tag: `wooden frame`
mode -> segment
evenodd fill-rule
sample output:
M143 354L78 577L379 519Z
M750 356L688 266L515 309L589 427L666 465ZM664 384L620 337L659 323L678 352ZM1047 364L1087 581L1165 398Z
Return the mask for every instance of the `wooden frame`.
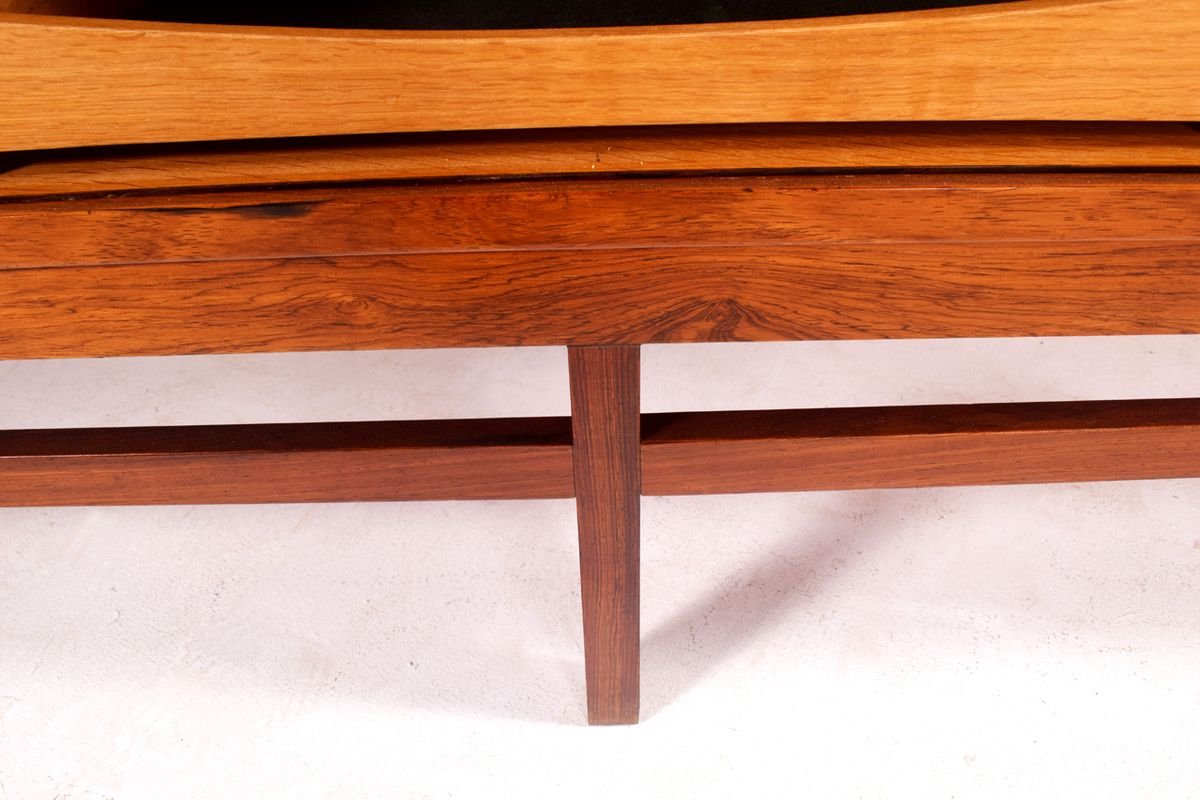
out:
M0 358L25 358L501 345L592 345L703 341L1189 333L1200 330L1199 181L1195 174L1054 174L1034 173L744 177L338 188L181 194L0 204L0 237L10 240L0 272Z
M592 380L582 361L609 358L617 351L629 376L637 369L637 347L572 349L575 399L586 404L596 394L604 401L579 408L573 445L571 418L277 424L97 429L0 430L0 507L26 506L262 503L595 497L599 493L649 496L1183 478L1200 476L1200 398L763 411L636 414L636 381L615 389L611 378ZM598 458L624 467L604 467L606 479L629 480L618 488L594 486ZM622 404L624 416L610 432L593 418ZM612 506L606 501L588 500L596 509L582 508L583 524ZM595 455L615 441L623 441L624 452ZM635 518L621 523L636 530ZM600 424L599 437L587 433Z
M1001 5L828 19L620 29L454 32L331 31L168 24L0 12L0 72L6 79L0 102L0 151L128 143L364 133L583 126L774 122L1001 120L1194 120L1200 118L1200 22L1192 0L1026 0Z
M638 499L642 495L783 491L1200 477L1200 398L1191 399L639 415L637 403L638 347L574 347L570 352L573 420L547 419L221 426L133 429L0 431L0 505L99 505L576 497L579 517L580 558L589 723L629 724L638 721L639 623Z
M638 498L644 494L780 491L1200 476L1200 399L641 415L638 400L638 345L653 342L1200 332L1200 133L1187 126L1021 127L1030 140L1012 128L954 129L840 129L571 133L538 145L560 169L553 179L489 174L504 152L534 154L518 139L451 138L443 152L460 155L430 183L427 142L374 142L385 151L305 145L245 151L58 157L15 168L0 183L0 359L515 344L568 344L573 418L0 432L0 505L111 504L576 497L590 722L636 722L638 703ZM626 157L604 177L584 180L579 145L590 151L607 136L621 142ZM758 136L818 165L818 170L772 175L773 147L721 160ZM879 146L924 170L825 175L822 159L879 165ZM637 152L670 160L663 142L686 143L682 173L638 178ZM359 167L363 182L328 184L322 156ZM1086 165L1092 170L1062 170L1065 151ZM978 169L985 159L1014 158L1004 169Z

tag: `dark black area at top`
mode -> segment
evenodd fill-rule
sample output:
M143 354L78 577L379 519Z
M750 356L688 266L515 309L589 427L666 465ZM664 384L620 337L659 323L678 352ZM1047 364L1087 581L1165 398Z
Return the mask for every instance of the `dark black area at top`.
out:
M343 0L339 2L231 2L227 0L151 0L128 17L146 20L309 27L379 29L424 29L429 30L551 28L681 24L822 17L994 4L1003 0L774 0L507 0Z

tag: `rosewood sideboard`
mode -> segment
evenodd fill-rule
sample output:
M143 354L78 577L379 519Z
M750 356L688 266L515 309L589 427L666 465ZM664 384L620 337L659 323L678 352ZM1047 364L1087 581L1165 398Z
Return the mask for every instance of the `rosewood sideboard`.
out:
M572 417L0 431L0 505L315 502L370 500L575 497L578 515L589 721L634 723L638 712L639 497L648 495L1131 479L1200 476L1200 399L641 414L639 406L639 345L660 342L1200 333L1200 15L1195 0L1027 0L1005 3L861 2L727 5L730 19L623 19L585 8L583 18L504 30L472 6L463 30L425 19L402 31L333 26L339 21L236 17L214 5L0 0L0 359L24 359L393 348L564 345L569 348Z

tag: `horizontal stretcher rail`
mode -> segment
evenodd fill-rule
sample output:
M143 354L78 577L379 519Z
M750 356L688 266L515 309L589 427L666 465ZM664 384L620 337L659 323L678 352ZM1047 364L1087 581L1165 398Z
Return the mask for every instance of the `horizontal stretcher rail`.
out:
M1174 399L642 414L642 494L657 495L915 487L1200 477L1200 398ZM529 498L561 498L574 496L569 418L506 419L0 431L0 506L181 504Z
M1094 401L660 414L643 418L643 495L664 495L1100 481L1200 476L1200 399Z
M557 418L517 419L323 423L0 431L0 505L127 505L572 497L570 423Z

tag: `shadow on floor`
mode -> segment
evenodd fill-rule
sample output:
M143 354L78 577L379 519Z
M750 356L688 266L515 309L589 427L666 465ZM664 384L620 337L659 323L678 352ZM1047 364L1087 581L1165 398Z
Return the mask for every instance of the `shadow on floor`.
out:
M837 570L862 558L862 550L883 539L896 498L885 492L857 492L847 496L840 514L835 524L815 531L808 524L783 543L713 582L714 589L693 600L664 623L642 634L642 720L646 720L672 703L756 639L820 593Z

